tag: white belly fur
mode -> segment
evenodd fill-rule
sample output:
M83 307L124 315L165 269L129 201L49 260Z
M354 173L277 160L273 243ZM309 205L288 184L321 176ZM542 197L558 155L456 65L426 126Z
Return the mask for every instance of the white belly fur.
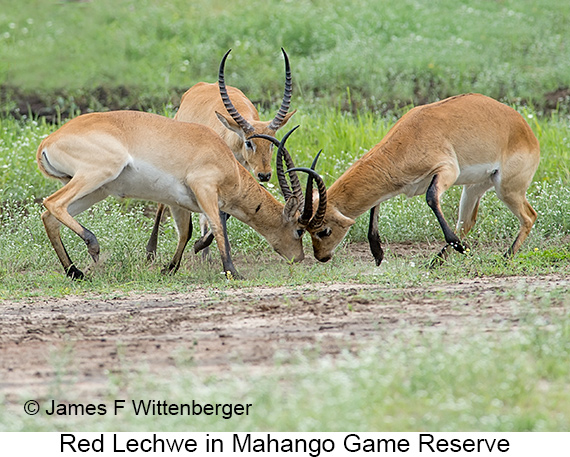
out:
M115 180L103 187L112 195L122 198L134 198L158 202L173 206L180 206L194 212L201 212L194 194L181 180L143 161L136 160L126 166Z
M464 166L460 168L460 173L454 185L464 185L481 183L487 181L491 182L491 178L499 169L499 163L488 163L486 164L476 164L469 166Z
M492 163L490 164L477 164L460 168L460 173L453 185L465 185L482 183L487 181L492 184L492 177L496 174L499 169L499 163ZM409 198L419 195L424 195L433 178L433 174L429 174L418 179L418 180L403 187L397 191L383 196L376 204L390 199L400 194L404 194Z

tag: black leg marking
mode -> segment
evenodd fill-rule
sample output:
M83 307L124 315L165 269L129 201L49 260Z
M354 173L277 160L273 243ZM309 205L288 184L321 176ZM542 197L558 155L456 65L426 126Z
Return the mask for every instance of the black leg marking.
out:
M224 237L224 242L226 251L229 255L231 251L229 240L227 233L227 221L229 217L230 216L226 213L220 211L220 217L222 225Z
M458 236L453 231L445 219L441 209L437 187L438 175L435 174L426 192L426 200L428 205L434 213L444 234L446 242L457 251L461 253L465 253L465 249ZM444 250L448 247L446 246Z
M378 231L378 218L379 206L376 206L370 209L370 218L368 234L368 239L371 252L375 260L376 265L379 266L383 260L384 254L381 243Z
M220 211L220 216L223 234L225 251L225 256L222 256L222 261L225 274L227 279L231 280L236 279L241 279L242 277L238 273L233 264L231 256L231 249L227 233L227 220L229 217L229 215Z
M74 280L83 280L84 278L84 273L72 264L66 271L66 276Z
M163 205L159 205L157 211L152 231L146 247L147 257L147 261L152 261L156 258L157 246L157 240L161 222L165 207Z
M214 234L210 231L195 242L193 249L194 253L197 253L206 248L210 246L214 239Z
M193 247L193 251L195 254L210 246L214 239L214 236L211 230L200 238L196 241ZM221 219L225 230L227 220L231 217L228 213L220 212ZM226 232L225 238L226 240L226 245L229 246L229 241L227 237L227 230Z

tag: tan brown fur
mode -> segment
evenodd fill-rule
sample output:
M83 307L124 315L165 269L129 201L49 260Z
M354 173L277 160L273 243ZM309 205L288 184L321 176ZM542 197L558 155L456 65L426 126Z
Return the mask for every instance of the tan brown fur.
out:
M183 122L197 123L209 126L225 141L238 161L260 181L269 181L272 171L271 166L273 147L271 143L260 139L249 139L250 135L257 134L275 135L275 121L260 121L259 113L253 104L242 91L234 87L226 86L228 96L237 111L249 125L252 131L244 131L227 111L222 99L218 83L199 82L186 91L182 97L180 106L174 119ZM160 222L165 209L164 204L159 204L157 210L154 226L146 248L148 259L155 258ZM201 233L205 237L208 230L207 222L203 215L200 219ZM285 114L279 128L283 127L297 110ZM204 256L208 256L208 249L207 244L203 251Z
M217 132L228 145L238 161L256 177L260 174L271 174L271 163L273 147L269 142L253 138L251 142L255 145L253 151L245 146L246 133L238 133L241 129L227 112L220 96L218 85L201 82L193 86L183 95L179 109L175 116L175 120L186 122L193 122L207 125ZM255 134L264 134L275 136L276 131L270 128L271 121L260 121L258 111L248 98L237 88L229 86L227 88L229 97L237 110L252 126ZM221 122L217 114L223 116L232 128L229 128ZM286 124L295 111L287 114L282 126Z
M448 243L458 250L463 249L444 219L439 206L439 196L452 185L464 185L456 231L463 237L470 231L475 221L480 198L490 187L495 187L498 196L518 218L522 227L508 254L513 256L528 235L537 215L524 196L538 166L540 153L538 141L523 117L513 109L488 97L478 94L464 94L434 103L413 108L398 121L383 139L345 172L328 190L327 210L322 226L310 231L316 258L323 261L330 259L334 250L342 240L356 217L386 200L403 193L410 197L428 192L428 202L440 220ZM379 265L382 256L376 258Z
M94 235L72 217L109 195L146 199L171 206L179 235L179 241L174 258L167 270L172 271L178 268L184 248L191 234L190 212L201 212L207 216L219 248L225 271L236 277L227 244L224 240L224 228L220 216L220 210L233 215L261 233L278 253L290 260L302 260L303 252L295 215L298 203L292 198L285 207L260 186L248 172L237 162L228 146L212 129L203 125L179 122L153 114L130 111L86 114L73 119L42 141L37 152L38 167L46 176L60 180L65 185L43 201L47 210L42 216L49 237L67 274L73 277L83 277L65 251L59 235L60 222L66 225L84 239L94 260L98 260L99 246Z

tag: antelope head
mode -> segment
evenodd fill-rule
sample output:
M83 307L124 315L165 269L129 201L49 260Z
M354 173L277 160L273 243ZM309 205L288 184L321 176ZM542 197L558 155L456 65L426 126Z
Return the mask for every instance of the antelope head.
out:
M276 170L282 193L286 199L291 195L296 196L303 210L297 221L301 229L308 232L311 236L314 254L315 258L321 262L326 262L331 259L335 249L342 241L355 221L343 215L334 205L328 204L327 190L322 177L314 170L321 151L317 154L310 168L296 167L288 151L284 146L286 139L298 126L285 135L281 143L274 138L260 135L260 137L268 139L278 146ZM308 174L307 186L304 198L296 171L304 172ZM313 193L312 186L314 180L317 185L317 193ZM286 174L290 174L291 188L287 182ZM284 172L283 160L288 169ZM314 212L315 203L317 207Z
M334 250L344 238L355 221L345 216L332 205L327 205L327 190L323 180L320 176L314 169L318 158L321 152L319 152L310 168L299 167L289 168L285 173L292 173L296 171L301 171L308 174L306 197L304 204L304 209L298 221L301 226L310 234L315 258L321 262L326 262L331 259ZM312 181L316 181L318 192L315 196L312 191ZM314 198L318 201L316 210L313 215Z
M292 89L291 71L288 56L282 47L285 64L286 75L284 95L280 108L274 118L270 121L260 121L257 112L249 113L251 120L247 120L238 110L231 101L226 87L224 73L225 63L231 49L226 52L220 64L218 83L220 94L227 113L215 113L224 126L238 135L243 145L241 151L244 165L249 169L260 182L269 181L271 177L271 162L273 147L271 143L260 141L255 135L261 134L274 137L277 131L287 123L296 110L289 113Z
M286 201L294 200L298 202L299 212L296 222L298 226L298 232L301 236L306 231L310 232L313 242L315 257L322 262L329 260L336 245L331 247L327 244L321 243L321 238L325 240L331 232L329 228L323 228L326 223L326 216L331 211L327 207L327 190L322 178L315 170L316 164L322 151L317 154L310 168L295 167L291 157L285 146L287 139L298 126L288 132L281 141L269 135L259 134L254 135L255 138L261 138L269 141L278 148L276 170L281 191ZM306 190L304 196L296 171L308 173L309 177L307 181ZM346 225L342 238L354 222L350 219L351 223ZM317 193L313 194L313 179L317 185ZM286 175L290 176L291 185L287 182ZM324 254L330 248L331 255ZM288 169L284 171L283 161ZM313 210L316 202L317 209ZM337 222L333 219L333 225ZM323 234L323 230L329 234Z

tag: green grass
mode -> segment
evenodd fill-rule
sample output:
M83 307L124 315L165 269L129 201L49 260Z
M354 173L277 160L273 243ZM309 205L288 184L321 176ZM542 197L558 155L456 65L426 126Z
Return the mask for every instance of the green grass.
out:
M381 109L387 105L424 101L470 91L482 92L495 98L532 101L543 105L545 93L570 87L570 60L563 57L569 55L570 31L566 23L570 7L565 0L481 1L476 3L448 0L425 2L406 0L398 2L363 0L348 3L340 0L283 2L278 0L225 2L208 0L155 2L150 0L104 0L88 2L2 1L0 5L0 85L5 85L8 99L12 90L40 94L51 104L64 111L80 105L100 109L106 105L147 107L162 103L176 103L184 89L199 81L214 81L221 56L230 47L233 51L228 67L228 81L244 90L254 101L278 101L282 92L283 68L279 50L283 46L291 56L294 75L296 104L321 104L336 100L347 102L346 89L350 88L351 100L355 107ZM567 107L569 100L563 97L561 103Z
M136 201L117 201L111 197L80 216L80 221L96 234L102 247L102 265L89 274L91 281L75 285L63 276L40 219L41 200L59 188L59 183L47 179L38 172L35 160L35 151L42 138L58 127L39 120L16 121L6 117L0 121L0 167L5 171L0 178L1 213L0 250L0 295L4 298L48 293L58 295L110 289L143 290L194 287L206 284L225 285L225 279L220 275L219 257L214 245L213 264L205 268L193 254L186 254L184 267L175 277L163 277L159 272L161 265L167 263L175 248L176 234L172 222L165 223L159 241L159 260L148 267L144 255L144 248L151 229L153 203ZM544 273L568 264L567 250L570 233L570 177L568 173L569 153L564 138L570 138L567 118L554 114L543 119L523 108L541 143L542 158L535 180L529 190L529 200L540 215L519 257L513 262L490 268L489 258L503 253L512 242L518 229L518 221L491 191L484 197L477 224L466 241L474 246L477 257L453 257L448 271L459 267L459 274L515 274L518 268ZM290 139L290 149L298 165L307 165L318 147L325 149L318 168L329 184L387 132L396 118L373 115L369 112L356 115L336 110L318 111L300 114L296 120L303 125L303 134L296 132ZM237 254L236 267L247 272L248 281L239 284L259 285L343 280L347 274L339 258L329 265L290 266L285 262L271 262L269 267L262 260L276 258L264 240L250 228L230 218L229 230L232 247ZM385 243L430 241L439 244L442 240L442 234L436 219L422 197L412 198L398 197L382 204L380 214L380 234ZM72 258L83 268L91 264L83 242L69 230L62 229L63 237ZM451 224L455 222L461 188L452 188L443 198L443 210ZM366 241L368 214L363 214L349 233L348 242ZM275 176L269 188L279 198ZM306 254L310 255L310 241L306 240ZM409 259L419 264L430 259ZM557 255L540 255L552 249ZM358 272L354 271L348 277L359 278Z
M437 293L427 286L487 276L567 276L570 266L570 151L569 86L570 3L564 0L404 1L220 1L99 0L88 2L0 1L0 112L13 112L23 120L0 114L0 300L34 301L34 297L119 296L134 292L169 293L208 287L218 298L231 289L264 286L303 288L314 283L354 282L376 284L380 289L369 293L371 300L398 300L414 286L436 301L462 302L461 292ZM102 265L88 272L89 281L73 282L66 278L41 224L41 200L60 186L40 175L34 160L38 144L67 118L87 109L140 108L172 116L182 93L197 81L215 81L221 55L232 47L226 78L260 105L263 119L271 118L283 91L282 45L290 54L294 81L293 108L300 109L289 125L303 125L288 142L297 165L306 167L320 148L324 149L318 168L328 185L379 140L410 106L463 92L480 92L514 105L530 124L541 143L541 163L527 195L540 217L520 252L512 262L501 258L516 234L518 222L491 191L483 199L477 224L467 239L472 248L468 256L452 255L446 264L430 271L431 247L418 254L404 252L396 242L431 243L435 253L443 234L423 198L395 198L381 205L380 232L387 254L380 269L370 259L353 261L351 243L366 240L367 215L361 216L329 264L281 262L256 232L231 218L229 228L235 264L247 280L228 282L221 274L221 263L214 247L212 265L188 253L177 275L161 276L160 268L174 252L176 233L170 220L162 226L157 263L147 264L143 250L153 221L148 202L106 200L78 217L101 241ZM279 353L267 373L259 374L237 363L227 375L208 376L192 364L192 353L175 355L175 367L159 379L122 360L120 370L108 374L103 399L160 397L179 403L195 397L203 402L254 402L253 415L228 422L214 419L107 417L103 419L27 417L20 410L26 395L0 409L0 430L288 430L407 430L560 431L570 429L569 377L570 327L567 290L561 287L505 288L496 298L513 300L515 325L509 319L496 332L474 327L460 336L403 325L356 349L348 348L338 357L328 358L313 344L295 358ZM69 402L82 400L64 379L73 356L73 341L49 350L55 374L49 394ZM73 259L84 269L91 263L81 239L64 228L62 236ZM443 210L450 224L455 222L460 190L452 189L443 197ZM560 100L547 100L546 94L562 88ZM56 124L35 116L50 113ZM269 188L278 195L275 178Z
M288 146L297 166L308 166L318 151L323 150L317 169L329 186L357 159L382 139L400 115L408 110L404 109L392 114L381 115L367 110L354 114L334 108L328 109L316 107L298 112L284 129L278 132L280 138L290 127L300 124L301 128L293 134L288 142ZM0 117L0 200L5 201L37 200L43 198L56 190L60 184L46 179L37 169L35 154L41 140L56 129L61 123L52 124L42 119L17 121L10 117ZM547 116L541 116L526 107L518 107L521 113L531 125L541 144L541 161L535 177L535 182L555 183L560 180L562 185L570 184L570 117L554 112ZM278 191L275 175L271 182L276 195ZM159 113L173 117L172 110ZM270 118L270 113L262 112L262 118Z

